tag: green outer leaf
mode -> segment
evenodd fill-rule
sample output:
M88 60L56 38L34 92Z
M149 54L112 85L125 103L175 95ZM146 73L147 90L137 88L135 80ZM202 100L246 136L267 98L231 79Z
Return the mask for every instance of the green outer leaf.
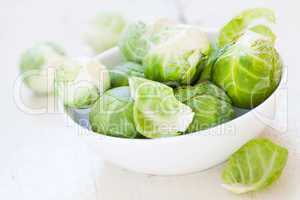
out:
M175 97L180 101L187 105L192 109L195 114L193 121L188 128L186 132L188 133L203 130L217 125L228 121L234 118L235 114L233 109L231 105L231 101L223 90L219 88L211 83L207 82L203 82L198 84L194 86L188 86L179 88L175 90Z
M175 96L179 101L184 102L185 102L197 96L206 95L210 95L215 97L230 104L231 104L231 100L230 99L223 90L219 88L215 85L207 81L206 82L202 82L197 84L193 86L183 86L175 90Z
M270 23L275 23L276 19L274 12L272 10L265 8L252 8L254 9L249 9L244 11L239 15L235 17L221 29L218 41L218 46L221 47L236 41L243 35L245 31L250 30L261 34L268 37L273 41L275 41L275 36L272 31L268 27L263 25L264 24L258 24L252 25L253 22L263 19Z
M224 182L223 187L230 191L238 194L243 193L260 190L265 188L270 185L277 180L280 176L286 164L288 156L288 150L285 148L280 146L273 143L267 139L254 139L249 142L242 147L230 157L222 173L222 178Z
M98 133L117 137L130 138L134 138L138 136L138 132L137 132L134 124L133 113L133 100L130 96L130 92L129 87L122 87L114 88L105 92L99 99L92 108L89 117L90 123L92 130Z
M282 63L278 53L271 42L260 37L252 39L250 35L245 35L235 44L227 48L225 52L218 58L213 67L213 73L212 81L226 91L235 106L243 108L251 108L257 106L273 93L279 84L282 72Z
M212 74L213 68L215 64L215 63L222 54L226 52L226 51L229 46L230 45L227 45L222 48L220 48L214 47L211 51L210 55L208 57L207 61L205 62L203 70L198 81L198 83L205 81L210 81L212 78Z
M144 77L144 70L143 66L136 63L131 62L127 62L125 63L120 65L111 70L110 72L111 86L114 87L127 86L129 85L128 81L128 77L132 76L143 77Z
M192 121L194 113L192 111L189 107L183 104L176 99L173 93L173 89L161 83L148 80L141 78L133 77L129 77L129 84L131 89L131 93L134 99L134 121L138 132L148 138L154 138L175 136L181 134L180 132L184 132Z

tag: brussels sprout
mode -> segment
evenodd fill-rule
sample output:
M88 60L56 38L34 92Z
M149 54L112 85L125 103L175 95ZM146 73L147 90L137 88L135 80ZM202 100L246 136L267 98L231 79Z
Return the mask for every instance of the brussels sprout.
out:
M132 76L143 77L144 77L144 69L142 65L135 63L131 62L127 62L125 63L120 65L116 67L112 70L110 71L111 85L113 87L127 86L129 85L128 81L128 77Z
M212 76L212 70L214 65L217 60L226 50L229 46L230 45L227 45L222 48L213 47L211 50L210 54L209 54L208 58L204 64L204 67L200 75L200 77L198 81L197 82L199 83L205 81L210 81Z
M270 38L274 43L276 38L276 37L272 31L268 26L269 25L273 23L275 23L276 19L274 12L272 10L264 8L253 8L255 9L250 9L246 10L239 15L234 18L227 24L221 29L218 42L219 46L220 47L224 47L224 46L236 41L247 31L252 31L261 34L266 37Z
M157 34L158 39L161 36L165 38L157 45L152 47L144 59L143 65L145 66L145 77L149 79L165 83L169 85L191 84L202 67L201 62L205 61L210 50L210 45L209 41L207 37L198 27L180 25L164 30Z
M52 71L51 69L55 69L65 58L65 54L63 49L55 43L49 42L45 42L41 43L38 43L26 51L22 54L20 64L20 68L21 72L24 77L24 82L30 89L36 93L41 94L48 94L53 92L54 88L54 70Z
M235 106L243 108L249 108L257 106L267 98L276 88L280 82L282 71L282 63L278 53L270 40L253 32L249 32L242 36L234 45L228 46L221 56L218 57L214 64L212 71L212 81L226 91Z
M130 92L129 87L123 86L106 91L99 99L96 103L92 108L89 117L90 124L93 131L103 134L117 137L130 138L134 138L138 136L138 133L135 128L133 116L133 100L130 96Z
M129 24L127 28L122 35L119 42L119 47L124 57L129 61L137 62L138 63L142 63L143 59L150 49L153 46L159 42L162 37L159 38L155 36L156 33L170 26L172 23L166 19L160 18L151 23L149 23L142 21L137 21Z
M280 176L286 164L288 155L288 150L285 148L280 146L273 143L267 139L254 139L247 143L230 157L223 171L222 176L224 183L222 186L226 189L232 192L239 194L248 192L253 191L261 190L270 185L277 180Z
M102 93L110 87L110 81L108 72L105 66L102 65L96 60L93 59L88 61L83 61L67 60L57 69L55 78L57 95L61 98L65 106L81 109L91 107L96 101Z
M141 78L135 77L129 77L129 83L131 91L131 94L134 100L133 113L134 111L134 121L137 129L139 133L148 138L155 138L164 137L175 136L180 134L186 130L193 119L194 114L190 108L179 101L174 97L173 89L161 83Z
M211 83L207 82L203 82L198 84L194 86L187 86L179 88L175 90L175 96L178 100L187 105L191 108L195 114L195 116L192 122L188 128L186 132L188 133L206 129L228 121L234 118L234 111L231 105L231 101L224 91Z
M88 31L83 34L84 38L86 42L96 53L100 53L104 51L117 45L119 39L122 33L126 26L126 21L123 16L117 13L109 12L102 12L104 13L100 13L93 18L89 24L89 26Z

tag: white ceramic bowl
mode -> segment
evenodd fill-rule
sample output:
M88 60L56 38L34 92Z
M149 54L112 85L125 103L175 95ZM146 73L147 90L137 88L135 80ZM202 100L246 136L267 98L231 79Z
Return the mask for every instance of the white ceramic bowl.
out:
M123 168L134 171L148 174L161 175L172 175L185 174L200 171L209 168L225 161L231 154L248 141L261 133L266 126L270 125L274 115L276 107L275 105L276 95L280 87L266 100L254 109L248 112L238 112L239 117L231 121L209 129L190 134L167 138L155 139L126 139L107 136L95 133L84 128L76 123L73 124L77 130L86 133L89 144L95 152L102 156L105 160L115 164ZM123 61L118 48L114 48L107 51L98 56L99 60L104 64L111 68L119 64ZM87 109L79 112L75 112L68 113L73 119L78 121L78 117L86 116ZM212 41L216 36L216 31L203 29Z

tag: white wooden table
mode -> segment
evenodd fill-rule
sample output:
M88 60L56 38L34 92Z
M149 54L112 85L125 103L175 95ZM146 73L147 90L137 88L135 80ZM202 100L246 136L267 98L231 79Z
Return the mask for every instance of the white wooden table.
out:
M13 0L1 2L0 10L0 51L1 75L0 84L2 113L1 117L0 150L0 199L11 200L78 200L96 199L115 200L158 200L168 199L179 200L222 199L295 200L300 198L300 139L299 134L300 126L299 116L300 112L299 99L300 94L299 85L299 46L300 24L299 3L295 1L249 1L240 5L234 0L220 1L215 0L205 1L185 1L189 21L218 27L242 8L260 6L275 8L279 16L278 25L279 48L288 68L288 80L286 89L283 93L283 102L279 111L282 115L281 121L276 125L282 129L280 133L271 129L263 133L289 147L290 152L288 164L280 180L272 187L262 192L238 196L229 193L220 187L220 175L222 166L218 166L203 172L184 176L162 177L150 176L129 172L101 161L101 156L92 154L89 148L76 131L66 125L64 117L58 113L49 113L38 115L34 115L22 112L20 105L15 103L13 90L18 71L17 67L19 55L23 49L31 45L35 41L53 39L63 43L72 56L85 55L89 53L80 40L80 33L83 29L85 20L101 9L111 10L113 8L128 14L130 17L150 15L176 17L176 11L170 0L162 1L157 0L147 1L136 0L104 1L88 0L79 2L54 0L49 1L27 0ZM24 100L27 106L37 108L44 106L46 98L32 96L25 91Z

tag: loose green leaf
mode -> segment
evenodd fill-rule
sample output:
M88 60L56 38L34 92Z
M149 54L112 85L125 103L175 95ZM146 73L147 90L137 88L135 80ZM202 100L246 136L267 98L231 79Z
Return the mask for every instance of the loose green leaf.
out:
M276 38L272 31L268 25L268 24L272 24L275 23L276 19L274 12L272 10L264 8L255 8L253 9L249 9L244 11L239 15L235 17L221 29L218 41L218 46L220 47L224 47L224 46L236 41L247 31L252 31L260 34L268 38L274 43Z
M161 83L136 77L129 77L129 83L131 90L131 94L134 99L134 121L138 132L148 138L152 138L167 137L178 135L185 131L189 125L192 121L194 114L190 108L179 101L174 97L173 89Z
M222 174L222 178L224 182L223 187L231 192L239 194L263 189L275 182L280 176L286 164L288 155L288 150L285 148L280 146L273 143L267 139L254 139L249 142L242 147L230 157L224 169Z

